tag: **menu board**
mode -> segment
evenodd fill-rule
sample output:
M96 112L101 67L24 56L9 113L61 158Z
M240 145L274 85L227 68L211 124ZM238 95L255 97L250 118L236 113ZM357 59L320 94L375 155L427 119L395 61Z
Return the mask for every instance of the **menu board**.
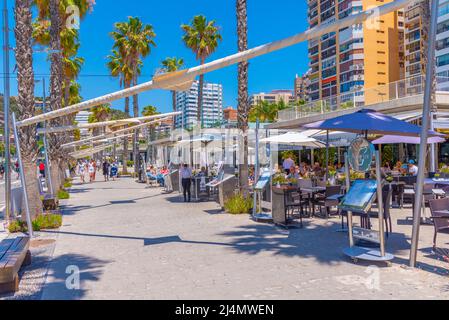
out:
M259 178L254 188L254 190L258 191L262 191L264 189L271 179L271 174L269 170L265 170Z
M349 211L358 212L366 212L374 199L377 191L377 182L374 180L357 180L351 187L340 205L340 209Z

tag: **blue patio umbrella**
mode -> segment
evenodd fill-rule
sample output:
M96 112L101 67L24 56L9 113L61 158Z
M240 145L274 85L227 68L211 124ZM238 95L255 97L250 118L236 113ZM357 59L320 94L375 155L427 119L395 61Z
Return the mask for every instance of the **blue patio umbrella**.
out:
M332 131L339 131L366 134L391 135L402 136L419 137L421 133L421 127L409 123L381 113L368 109L361 109L363 110L334 118L305 125L303 127L310 129L318 129ZM440 134L433 131L429 131L429 136L441 136Z

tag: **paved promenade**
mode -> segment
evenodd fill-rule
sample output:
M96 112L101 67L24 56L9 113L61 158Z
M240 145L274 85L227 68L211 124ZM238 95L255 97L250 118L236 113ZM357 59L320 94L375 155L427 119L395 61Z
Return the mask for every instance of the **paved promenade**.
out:
M392 267L371 267L367 264L354 264L344 257L340 251L347 245L346 234L334 231L340 227L338 217L328 221L317 219L307 221L304 229L287 231L272 226L253 223L247 215L235 216L219 213L218 206L213 202L184 204L178 194L162 195L160 189L147 189L129 178L113 182L74 186L62 227L59 231L43 233L42 237L57 237L52 261L48 266L48 275L41 291L41 298L46 299L445 299L449 298L448 264L437 260L430 252L433 227L423 227L420 260L424 270L410 270L401 266L407 262L409 241L402 233L410 234L411 226L405 220L406 213L393 212L395 233L389 240L389 251L399 256ZM80 269L80 285L76 290L76 277L67 279L76 269ZM439 242L447 248L449 241L448 236ZM67 289L66 281L73 290Z

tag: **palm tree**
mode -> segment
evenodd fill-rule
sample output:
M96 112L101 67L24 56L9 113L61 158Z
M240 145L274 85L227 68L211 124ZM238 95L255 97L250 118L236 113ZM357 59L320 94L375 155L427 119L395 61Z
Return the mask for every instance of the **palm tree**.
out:
M258 101L256 105L252 108L249 115L249 119L253 122L255 122L258 120L263 123L269 122L273 122L276 120L278 112L278 105L274 103L270 103L266 101Z
M157 115L160 113L156 110L158 109L154 106L150 105L145 107L144 107L142 112L142 116L146 117L149 116ZM149 136L150 140L153 140L154 138L155 132L154 128L155 129L154 125L151 125L149 128ZM155 158L155 154L154 149L152 145L147 146L150 148L151 146L151 150L152 151L148 150L151 155L151 157L149 158L153 159Z
M71 83L78 78L81 68L84 63L84 58L75 56L69 57L63 57L63 62L64 84L63 83L64 90L64 102L65 106L70 106L70 97Z
M131 72L132 76L132 85L137 85L143 58L147 57L151 52L151 46L156 46L154 39L156 35L152 26L153 25L145 24L137 17L129 17L127 22L120 22L115 24L114 28L115 30L110 34L114 40L113 48L117 50L121 59L123 64L127 66ZM138 140L139 132L137 129L134 135L134 142L133 151L134 159L138 159ZM133 107L134 117L138 117L139 113L138 100L138 95L133 95ZM135 160L135 170L138 171L138 162Z
M167 57L163 62L162 60L162 64L164 71L169 72L175 72L179 70L183 67L184 63L184 59L179 59L175 57ZM172 93L172 104L173 110L175 113L176 109L176 91L174 90L170 93ZM175 129L175 122L173 122L173 129Z
M248 185L248 138L247 134L248 128L249 104L248 91L248 62L245 61L238 64L238 128L242 131L243 141L243 160L239 167L239 177L240 189L244 192L246 192ZM247 36L248 32L247 21L247 5L246 0L236 0L237 27L238 43L238 48L239 52L246 51L248 48L248 43Z
M16 45L15 56L17 64L18 86L18 103L20 110L20 118L25 119L34 116L35 111L34 100L34 82L32 40L32 25L31 0L15 0L15 33ZM28 179L26 179L25 186L27 191L30 211L31 216L34 217L42 213L42 203L40 196L36 174L36 162L38 155L38 146L36 138L36 125L21 128L19 136L21 148L23 168L21 168Z
M67 105L67 93L71 90L67 88L73 79L64 79L63 68L64 70L64 58L68 58L74 56L78 50L78 34L76 30L66 28L65 22L68 17L66 11L67 7L71 5L76 5L80 10L80 18L84 18L87 13L96 2L93 0L33 0L33 4L38 8L38 15L37 20L34 24L34 40L38 43L50 47L51 72L50 85L50 109L55 110L62 107L63 97L63 85L65 82L66 102ZM66 157L66 154L61 150L60 145L68 140L68 134L61 135L50 135L49 140L49 144L51 156L51 175L54 185L61 187ZM68 124L73 122L73 116L69 116L61 119L54 119L50 121L50 126L59 126L64 123Z
M181 25L181 27L184 32L182 39L186 46L192 50L200 64L204 64L207 58L216 51L219 43L222 39L219 29L215 24L215 20L207 21L206 17L202 15L198 15L193 18L191 25ZM203 97L204 75L200 75L199 79L198 96L197 123L203 127L202 110Z

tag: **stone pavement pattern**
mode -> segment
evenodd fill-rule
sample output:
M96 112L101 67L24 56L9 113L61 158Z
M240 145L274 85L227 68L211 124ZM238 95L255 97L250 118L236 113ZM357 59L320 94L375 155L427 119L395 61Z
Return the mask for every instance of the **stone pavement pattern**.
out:
M377 269L363 263L355 265L340 253L347 244L347 234L335 232L341 225L338 217L327 221L316 218L306 221L305 228L289 231L251 221L247 215L235 216L220 213L216 203L183 203L178 194L163 195L160 189L150 189L129 179L123 179L115 182L75 185L67 208L63 227L58 231L46 233L48 237L57 239L45 284L40 292L43 299L445 299L449 298L448 264L437 260L430 252L433 227L423 227L420 259L424 270L410 270L400 266L407 263L411 225L405 222L406 213L393 211L395 233L390 239L389 251L399 256L390 269L381 264ZM79 268L81 282L78 290L68 290L65 283L72 266ZM439 239L441 246L448 247L449 237Z

